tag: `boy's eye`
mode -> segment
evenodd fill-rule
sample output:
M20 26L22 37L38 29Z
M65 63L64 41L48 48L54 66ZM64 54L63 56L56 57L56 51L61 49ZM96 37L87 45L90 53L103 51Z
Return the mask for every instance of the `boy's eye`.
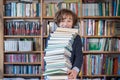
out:
M60 21L63 22L65 22L65 20Z
M72 20L68 20L68 22L72 22Z
M68 22L72 22L72 20L69 20L65 19L60 22L66 22L64 21Z

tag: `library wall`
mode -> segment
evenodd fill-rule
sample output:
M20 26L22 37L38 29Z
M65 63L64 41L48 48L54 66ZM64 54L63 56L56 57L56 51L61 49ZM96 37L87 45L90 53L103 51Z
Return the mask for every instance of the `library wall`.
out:
M4 0L1 0L0 3L0 78L1 80L2 76L3 71L2 73L3 69L3 22L2 17L3 13L2 9L3 9L2 3L4 3L2 1Z

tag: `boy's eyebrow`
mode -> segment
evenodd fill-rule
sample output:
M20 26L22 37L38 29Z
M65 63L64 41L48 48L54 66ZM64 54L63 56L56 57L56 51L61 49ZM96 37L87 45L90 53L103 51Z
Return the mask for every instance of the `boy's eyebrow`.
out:
M62 20L68 19L69 20L74 20L71 18L62 18Z
M74 18L61 18L64 19L71 19L72 20Z

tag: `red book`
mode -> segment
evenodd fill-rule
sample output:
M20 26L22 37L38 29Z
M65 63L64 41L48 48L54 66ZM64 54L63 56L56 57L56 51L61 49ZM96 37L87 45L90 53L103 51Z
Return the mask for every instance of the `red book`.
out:
M117 73L118 71L118 57L115 57L113 61L113 74L119 74Z

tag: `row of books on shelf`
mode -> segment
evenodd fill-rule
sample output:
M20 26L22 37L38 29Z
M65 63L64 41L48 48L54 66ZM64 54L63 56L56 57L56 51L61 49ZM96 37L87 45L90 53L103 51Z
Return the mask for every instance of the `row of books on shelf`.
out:
M120 64L120 55L116 55L112 56L106 55L100 54L102 55L86 55L84 56L83 69L82 74L85 75L119 75L120 73L119 62Z
M3 73L8 74L35 74L33 75L37 74L41 74L41 66L37 65L18 65L6 64L5 67L5 71L4 69L5 72Z
M40 51L41 45L40 40L41 42L40 38L20 38L14 39L16 38L12 39L7 39L9 38L5 39L4 44L4 51ZM21 49L20 50L20 48L21 48ZM23 48L24 48L24 49L23 50Z
M39 80L39 78L23 78L20 77L16 78L3 78L3 80Z
M86 51L120 51L120 39L118 38L82 38L83 44L83 50Z
M72 66L70 60L72 48L72 44L74 40L75 35L76 36L74 32L75 30L76 32L78 31L76 28L76 30L73 29L73 32L68 32L71 31L72 31L72 29L62 28L58 28L52 33L50 33L50 36L48 40L47 46L45 50L45 55L44 59L46 64L45 67L45 72L46 73L42 74L46 76L46 79L51 79L49 80L56 79L68 79L67 72L70 68L71 69Z
M118 38L82 38L83 48L84 51L120 51L120 39ZM18 41L14 40L8 41L10 40L6 41L8 40L4 41L4 50L7 51L31 51L35 50L32 48L36 46L33 46L33 41ZM53 37L55 38L49 38L52 39L47 41L49 42L45 43L47 44L45 45L50 44L47 50L49 50L53 48L55 46L51 44L56 44L61 43L60 45L56 45L56 49L58 46L58 48L62 47L66 45L70 50L72 48L69 46L73 44L69 43L70 42L66 40L72 39L70 37L69 39L70 35L67 35L67 37L64 35L60 35L62 34L58 35L64 37L62 38L57 38ZM62 41L57 41L57 39L59 39ZM55 36L54 34L51 36ZM72 40L70 41L73 42ZM62 44L63 43L65 44Z
M98 3L88 3L82 4L83 6L82 8L83 16L118 16L120 15L120 11L119 9L120 7L119 2L120 4L119 0L110 0L112 1L101 3L102 2ZM41 10L40 6L41 7L40 3L36 2L30 3L12 2L10 3L6 3L5 6L5 16L16 16L20 17L25 16L30 17L30 16L34 17L39 16L41 15L40 8ZM47 4L43 6L45 6L45 11L44 11L46 14L46 16L54 16L54 15L58 9L67 8L71 10L77 14L79 17L80 15L80 2L74 3L69 3L61 2L57 1L60 3L44 3Z
M23 2L18 2L14 1L16 2L9 2L5 4L4 3L4 8L5 16L18 17L37 17L41 16L41 4L38 2L27 3Z
M60 9L66 8L71 10L77 14L78 16L82 15L80 13L80 9L81 5L80 7L80 2L76 3L71 3L59 2L60 1L53 3L49 2L51 3L44 3L43 5L45 10L43 12L45 17L46 16L54 16L56 12Z
M31 41L23 41L11 40L7 40L5 41L4 42L4 50L7 51L33 51L33 42Z
M116 80L116 78L112 78L108 79L104 78L92 78L94 79L86 78L81 79L84 80Z
M102 20L90 19L86 19L82 20L79 22L78 23L75 27L76 28L80 29L79 30L80 35L83 36L119 36L120 34L120 29L119 24L120 26L120 21L118 20L110 20L106 19L108 20L104 20L100 19ZM50 21L48 21L47 26L49 26L50 32L54 32L54 31L57 27L55 23L56 22Z
M27 79L23 78L5 78L2 80L39 80L39 78L25 78ZM106 78L95 78L91 79L89 78L85 78L81 80L106 80ZM111 80L116 80L116 78L110 78L112 79L108 79ZM59 75L58 77L60 77ZM63 77L64 77L64 76L63 75Z
M4 61L7 62L40 62L41 58L42 57L38 54L25 54L27 53L23 54L24 53L20 54L16 53L17 54L5 54Z
M49 3L45 3L44 5L45 11L43 11L45 14L45 16L54 16L57 10L58 11L59 9L66 8L72 10L74 12L79 16L81 16L81 11L82 11L82 16L120 16L120 11L119 7L120 9L120 5L119 2L120 4L119 0L110 0L112 1L107 1L96 3L92 2L94 3L83 3L82 6L82 10L79 10L81 9L81 3L79 2L73 2L69 3L62 1L64 2L61 2L57 1L59 2Z
M35 21L34 19L34 21L30 21L18 20L10 20L5 22L4 34L7 35L40 35L41 30L40 32L41 29L40 28L40 22L39 21Z
M82 6L82 12L83 16L120 16L120 4L119 0L112 0L103 2L102 1L97 3L91 2L93 3L83 3Z
M81 20L81 22L78 22L78 23L75 27L80 29L80 35L83 36L118 36L120 33L120 26L119 28L120 23L119 20L102 20L88 19L84 19L86 20ZM5 24L4 34L7 35L31 35L29 36L34 35L34 36L36 35L40 35L41 29L40 30L41 26L39 21L26 21L20 20L16 21L10 20L8 21L6 21ZM43 21L43 26L42 24L43 30L43 35L45 35L49 33L49 29L51 33L53 31L56 29L56 24L52 21Z
M80 31L80 35L82 36L86 35L84 36L115 36L120 35L120 26L119 28L120 23L119 20L102 20L88 19L84 19L86 20L82 20L81 23L79 21Z

